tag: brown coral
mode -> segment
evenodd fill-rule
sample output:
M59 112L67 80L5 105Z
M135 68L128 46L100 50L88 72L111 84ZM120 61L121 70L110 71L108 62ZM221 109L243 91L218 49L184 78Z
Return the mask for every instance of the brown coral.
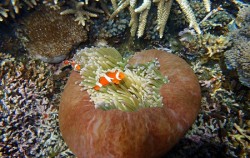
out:
M24 20L24 24L25 36L20 36L25 47L29 53L35 57L40 59L46 62L55 63L62 61L70 51L74 45L76 45L87 40L87 33L82 26L77 25L72 17L68 16L60 16L60 10L55 11L46 7L42 7L30 15ZM25 41L22 39L27 39Z
M223 53L231 44L228 37L221 35L222 36L218 36L208 33L207 33L202 36L197 36L191 31L187 29L185 29L185 30L179 33L180 39L181 44L191 53L198 54L202 57L203 62L206 62L211 59L220 59L220 58L223 54Z

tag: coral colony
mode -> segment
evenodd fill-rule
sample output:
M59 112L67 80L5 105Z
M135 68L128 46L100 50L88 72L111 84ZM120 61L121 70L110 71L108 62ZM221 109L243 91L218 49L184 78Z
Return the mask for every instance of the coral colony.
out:
M22 61L22 62L11 56L0 53L0 79L1 77L0 86L1 111L0 114L0 140L1 138L0 147L0 153L1 157L47 157L56 154L66 152L67 148L62 139L61 138L58 128L58 123L57 119L58 115L57 109L58 99L58 92L54 92L55 88L54 84L49 76L51 72L49 68L53 68L47 64L33 60L27 61Z
M121 11L128 7L130 12L131 18L130 22L131 32L131 36L135 36L137 30L137 36L140 37L144 34L145 26L146 28L147 19L152 3L156 4L157 8L157 28L162 39L165 26L170 13L171 5L172 7L173 0L144 0L139 7L137 0L129 0L121 1L117 2L116 0L112 0L112 5L115 10L110 17L111 19L115 17ZM107 12L104 6L104 0L99 0L102 5L102 10L95 8L91 8L88 1L86 0L83 2L79 2L72 0L70 2L71 8L61 12L61 15L72 14L76 15L76 20L80 24L87 27L86 22L91 22L91 18L98 17L98 13L102 13L106 11ZM9 14L13 17L15 17L14 15L19 13L19 8L21 8L24 4L27 5L27 9L32 8L37 4L35 0L20 2L20 4L18 0L14 1L8 1L5 3L1 4L0 9L0 13L2 17L0 15L0 22L7 18ZM178 0L176 1L179 5L186 16L189 23L191 28L192 26L199 35L201 32L200 28L196 20L194 13L187 0ZM206 11L210 12L211 8L211 4L209 0L203 0ZM55 0L56 1L49 3L48 1L44 0L44 3L48 5L52 4L56 4L59 2ZM95 11L91 13L89 10Z
M58 126L58 103L69 72L69 67L63 67L60 62L66 59L76 62L80 67L80 73L83 79L80 84L89 94L96 107L104 110L115 109L126 111L133 111L150 106L153 101L157 107L163 106L161 102L162 97L158 94L160 86L168 81L165 77L160 75L158 70L160 66L157 59L146 64L133 66L128 65L125 58L135 51L154 48L173 53L183 58L191 65L199 80L202 91L202 109L193 127L177 147L168 153L168 157L193 157L195 152L197 157L206 157L208 152L213 157L249 157L250 125L249 101L250 57L249 29L250 23L250 4L246 1L230 0L213 1L207 0L88 0L7 0L0 2L0 141L0 157L74 157L61 138ZM94 46L106 46L108 48L81 48ZM72 55L80 44L80 48L71 60ZM114 53L111 57L107 50ZM54 76L58 80L51 80ZM57 63L52 65L47 63ZM124 108L125 104L129 108Z
M152 2L156 4L157 8L157 28L159 32L161 39L163 36L163 34L165 26L169 16L171 7L173 2L173 0L152 0L154 1L148 0L144 0L142 4L138 7L137 8L138 2L135 0L126 0L123 2L118 6L116 0L112 1L113 6L116 10L114 12L111 16L111 18L114 18L119 12L127 7L129 7L129 9L131 17L130 24L129 24L131 28L131 36L135 36L137 30L137 37L141 37L144 33L150 8L151 8ZM177 2L186 16L189 22L191 27L193 27L198 34L202 33L201 32L200 28L196 20L193 12L187 0L177 0ZM210 11L210 1L208 0L204 0L204 3L207 10Z
M116 108L125 111L134 111L142 107L162 107L162 98L159 94L159 89L163 83L167 83L167 78L163 77L157 69L159 68L159 63L156 58L156 60L143 65L130 66L126 64L126 60L122 58L119 52L113 48L84 48L86 49L79 50L74 57L73 60L80 65L81 68L80 73L83 79L80 84L83 86L83 90L87 90L90 95L91 101L93 101L96 108L107 109L112 109ZM115 74L112 79L111 73ZM106 81L109 85L104 84L106 79ZM115 76L121 74L123 76ZM99 80L103 78L104 81ZM113 81L117 78L116 82ZM109 72L110 76L107 76Z

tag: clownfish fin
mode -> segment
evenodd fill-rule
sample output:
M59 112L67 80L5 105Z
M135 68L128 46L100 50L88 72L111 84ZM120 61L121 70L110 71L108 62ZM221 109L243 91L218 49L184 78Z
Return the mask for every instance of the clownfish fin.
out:
M114 79L116 74L116 72L107 72L106 74L110 79Z
M103 85L102 84L98 82L97 84L96 82L96 84L93 88L98 91L99 89L100 91L100 89Z
M70 65L70 61L68 60L64 60L63 63L65 66Z
M115 84L120 84L120 81L118 79L114 79L111 81Z
M81 69L81 68L79 64L75 64L74 67L75 72L76 71L80 71Z
M100 86L97 85L93 87L96 91L99 91L100 90Z

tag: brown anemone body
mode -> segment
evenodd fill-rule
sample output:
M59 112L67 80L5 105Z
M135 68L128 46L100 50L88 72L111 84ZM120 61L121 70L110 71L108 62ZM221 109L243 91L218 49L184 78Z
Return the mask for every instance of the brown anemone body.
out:
M190 127L194 121L200 109L201 96L200 89L197 78L188 64L182 59L174 55L158 50L148 50L136 54L130 61L130 64L144 63L152 60L158 57L160 64L160 69L161 73L167 76L170 82L162 86L160 92L163 97L163 101L164 107L160 108L143 108L133 112L125 112L118 110L112 110L106 111L95 109L93 104L90 99L87 91L81 92L79 86L74 83L82 79L78 72L72 72L62 95L59 112L59 122L62 135L69 147L76 156L80 158L143 158L160 157L174 146Z

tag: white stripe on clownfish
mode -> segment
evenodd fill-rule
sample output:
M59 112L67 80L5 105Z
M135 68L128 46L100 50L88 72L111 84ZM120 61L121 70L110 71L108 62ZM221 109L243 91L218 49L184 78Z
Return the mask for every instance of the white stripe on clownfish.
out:
M125 74L123 72L119 72L118 70L113 71L115 72L110 72L110 71L105 73L104 75L100 77L98 83L97 81L96 86L92 87L96 90L98 90L103 86L105 86L111 83L111 82L115 84L119 84L121 80L125 77Z
M105 77L105 78L109 83L112 82L112 79L115 79L108 76L105 74L102 76Z
M98 86L101 87L104 86L99 82L95 84Z
M123 80L119 77L120 73L119 71L117 72L115 77L117 78L115 79L121 80Z

